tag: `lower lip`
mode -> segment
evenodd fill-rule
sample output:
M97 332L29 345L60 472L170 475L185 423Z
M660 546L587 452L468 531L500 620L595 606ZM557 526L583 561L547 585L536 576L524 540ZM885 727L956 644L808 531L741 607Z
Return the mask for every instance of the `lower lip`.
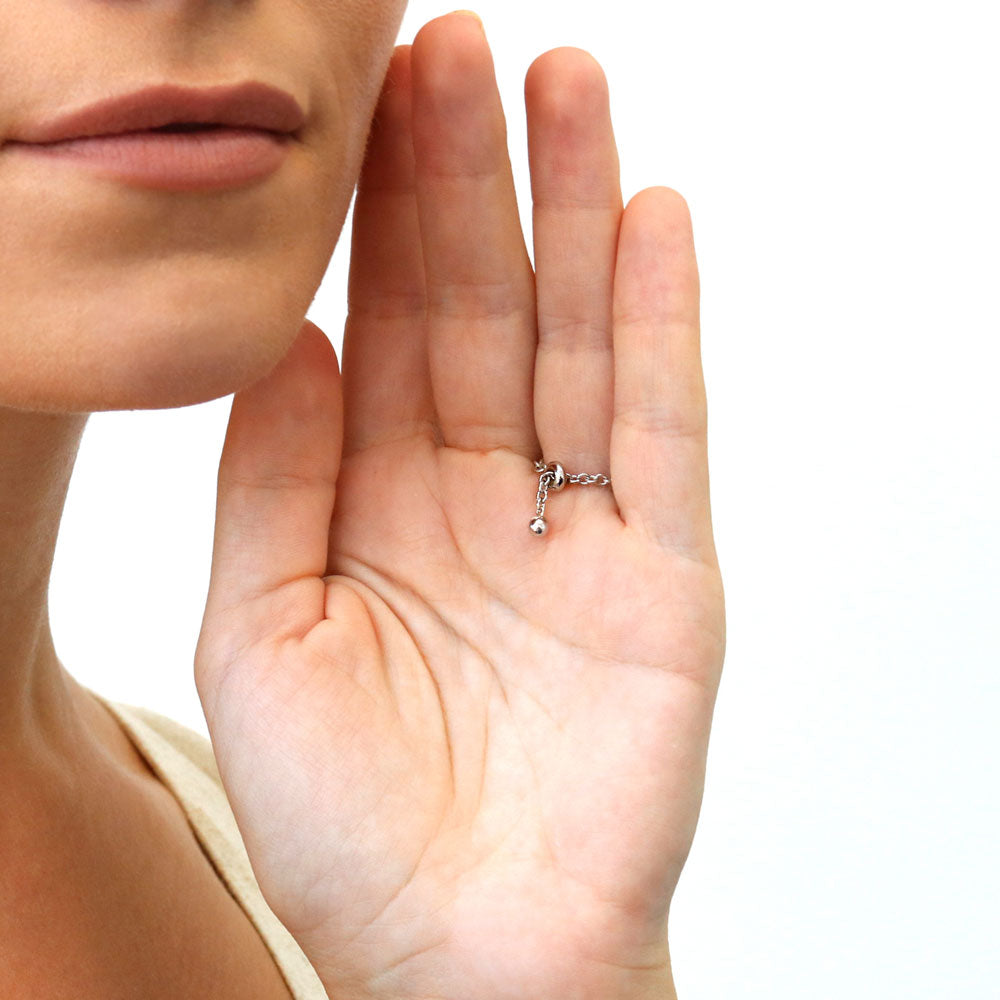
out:
M84 165L107 177L140 187L174 191L184 191L229 188L250 184L272 174L284 161L292 141L290 137L258 129L221 127L188 132L167 132L145 131L73 139L41 144L10 142L7 146L35 155Z

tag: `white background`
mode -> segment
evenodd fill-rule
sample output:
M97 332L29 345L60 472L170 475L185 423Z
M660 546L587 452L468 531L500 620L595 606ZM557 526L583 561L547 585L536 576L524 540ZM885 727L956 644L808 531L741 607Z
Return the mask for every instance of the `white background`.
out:
M626 198L646 185L666 183L682 191L692 207L701 270L714 515L728 598L729 652L715 719L702 819L672 910L671 940L680 1000L1000 998L1000 811L997 788L1000 648L997 632L1000 492L998 266L997 35L986 4L846 0L838 4L711 0L683 5L630 0L595 6L551 0L481 0L509 118L512 157L529 224L521 81L532 58L548 48L567 43L593 51L609 74ZM184 410L97 414L91 418L71 487L52 580L52 622L61 659L81 681L119 700L148 705L205 732L190 668L210 567L216 469L230 397ZM345 238L309 315L339 343L348 257ZM400 40L447 8L414 0Z

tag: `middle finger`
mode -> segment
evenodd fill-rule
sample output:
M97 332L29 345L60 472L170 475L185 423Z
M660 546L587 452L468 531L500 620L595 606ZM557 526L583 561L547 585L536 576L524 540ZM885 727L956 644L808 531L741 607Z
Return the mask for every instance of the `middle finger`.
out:
M531 458L537 454L532 407L532 373L536 338L534 276L521 229L506 141L506 127L488 44L477 17L457 12L431 21L418 32L412 47L413 89L413 138L416 161L416 190L426 277L430 375L443 443L470 451L505 447Z

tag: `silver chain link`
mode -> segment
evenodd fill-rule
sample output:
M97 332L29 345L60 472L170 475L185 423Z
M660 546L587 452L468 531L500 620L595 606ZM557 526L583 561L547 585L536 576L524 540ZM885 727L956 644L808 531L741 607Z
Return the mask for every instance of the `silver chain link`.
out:
M560 464L556 462L547 463L537 459L534 464L535 471L539 473L539 481L536 497L536 517L530 522L529 527L533 534L542 535L548 528L544 517L545 507L550 489L556 491L563 489L568 484L609 486L611 482L608 476L601 474L580 473L567 475Z

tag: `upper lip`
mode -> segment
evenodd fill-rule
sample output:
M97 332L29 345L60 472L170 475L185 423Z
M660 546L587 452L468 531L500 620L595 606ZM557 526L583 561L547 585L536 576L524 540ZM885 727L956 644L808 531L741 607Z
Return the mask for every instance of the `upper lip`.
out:
M104 98L84 107L70 110L45 121L25 125L9 138L23 142L48 143L70 139L148 129L179 123L206 123L257 128L282 133L293 133L303 125L306 115L297 100L287 92L258 80L232 85L190 87L167 83L154 85L129 93Z

